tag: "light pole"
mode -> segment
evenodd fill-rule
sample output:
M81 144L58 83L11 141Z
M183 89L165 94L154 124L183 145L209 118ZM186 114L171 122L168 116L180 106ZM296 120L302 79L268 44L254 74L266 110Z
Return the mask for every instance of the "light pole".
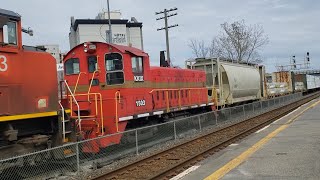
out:
M107 4L108 16L109 30L109 34L108 32L109 38L109 43L113 43L112 36L111 21L110 17L110 13L109 0L107 0Z
M164 17L157 18L156 20L159 20L164 19L165 21L165 27L157 29L158 30L156 31L165 30L166 36L166 44L167 60L167 61L169 68L171 64L170 63L170 55L169 40L169 36L168 32L169 28L170 28L178 26L178 24L172 25L173 26L168 26L168 18L173 16L177 15L177 13L171 14L168 15L168 12L179 10L177 8L173 8L171 9L165 9L162 11L154 13L157 14L155 15L164 14Z

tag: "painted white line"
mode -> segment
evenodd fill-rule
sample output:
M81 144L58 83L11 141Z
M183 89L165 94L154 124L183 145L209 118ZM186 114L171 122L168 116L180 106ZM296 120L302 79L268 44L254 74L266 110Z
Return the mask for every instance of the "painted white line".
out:
M159 115L164 113L164 111L157 111L152 113L154 114L152 115Z
M191 106L191 108L195 108L199 106L198 105L195 105Z
M207 104L209 105L213 105L215 103L212 102L210 103Z
M149 113L146 113L142 114L138 114L137 117L140 118L141 117L145 117L149 116Z
M259 133L268 128L270 125L265 126L264 128L260 129L254 133Z
M123 117L119 118L119 121L124 121L128 120L133 119L133 116L126 116L128 117Z
M201 104L200 107L206 106L206 104Z
M228 145L231 147L239 145L240 144L233 143L233 144Z
M188 107L181 107L181 111L182 110L188 109Z
M200 167L198 164L197 166L193 166L184 171L176 176L170 179L171 180L178 180L182 178L186 175L192 172L193 171L194 171Z
M280 118L272 123L273 124L274 124L283 119L284 118L285 118L299 110L301 107L302 106L299 107L293 111Z

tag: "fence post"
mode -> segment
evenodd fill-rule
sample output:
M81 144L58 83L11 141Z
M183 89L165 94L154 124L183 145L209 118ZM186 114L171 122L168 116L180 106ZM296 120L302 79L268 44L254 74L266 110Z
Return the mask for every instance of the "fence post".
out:
M255 107L254 109L255 103L252 103L253 109L253 114L255 114Z
M174 125L174 137L175 141L177 138L176 130L176 126L175 121L173 121Z
M244 119L245 121L246 117L244 105L243 104L243 109Z
M199 126L200 131L202 131L201 123L201 119L199 114L198 118Z
M217 115L218 117L218 109L215 113L214 111L215 121L216 125L215 123L216 127L218 124Z
M136 128L135 132L136 146L136 154L138 155L139 154L138 141L138 131Z
M79 152L79 143L76 143L76 151L77 165L77 171L79 174L80 170L80 165Z

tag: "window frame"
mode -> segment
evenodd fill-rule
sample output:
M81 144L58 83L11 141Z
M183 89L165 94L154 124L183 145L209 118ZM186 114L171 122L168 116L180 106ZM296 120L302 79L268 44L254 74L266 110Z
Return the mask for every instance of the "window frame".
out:
M144 73L144 57L140 56L132 56L131 59L131 69L133 74L136 75L143 75ZM135 58L136 66L137 64L137 58L141 58L141 71L137 72L134 72L133 69L133 58Z
M106 85L111 86L121 85L125 84L125 81L126 77L125 79L124 66L124 59L122 54L118 52L108 52L110 53L105 53L104 56L104 65L106 76L105 74L105 79ZM109 54L119 54L121 56L122 64L122 70L107 71L107 67L106 64L107 66L106 60L107 62L106 57ZM121 84L108 84L107 75L111 72L113 73L118 72L122 72L123 74L123 83Z
M74 57L68 59L64 62L65 72L64 70L65 75L69 76L70 75L76 75L80 74L81 70L80 69L81 69L81 65L80 60L79 58L72 58ZM70 60L73 59L74 61L74 59L78 60L79 67L79 72L77 73L71 73L72 74L67 73L67 69L66 66L67 68L66 63ZM74 72L74 68L72 65L73 69L73 72Z
M98 60L97 55L90 55L88 56L87 57L87 65L88 73L92 73L97 70L98 70ZM93 71L90 71L89 64L89 58L91 57L95 57L96 62L95 66L95 70Z
M8 44L10 46L18 46L19 42L18 31L18 23L19 22L15 21L9 19L1 28L2 28L2 43ZM14 23L15 27L15 40L16 40L15 44L11 43L9 43L9 34L8 27L8 23ZM4 31L4 26L7 26L7 32ZM8 42L5 42L6 39Z

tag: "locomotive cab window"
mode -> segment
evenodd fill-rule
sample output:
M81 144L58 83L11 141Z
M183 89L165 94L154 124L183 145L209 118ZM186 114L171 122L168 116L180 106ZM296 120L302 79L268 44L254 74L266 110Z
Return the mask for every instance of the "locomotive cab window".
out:
M106 76L107 85L122 84L124 83L123 63L123 59L121 55L118 53L111 53L105 55L105 64L107 73Z
M12 21L6 21L6 19L0 18L0 43L13 45L17 45L17 26L16 22Z
M92 73L97 70L97 57L95 56L90 56L87 58L88 62L87 60L88 66L88 72L91 73Z
M66 75L79 74L80 72L80 68L79 59L77 58L73 58L69 59L66 61L64 67L65 65L65 73Z
M141 57L133 57L131 58L132 64L132 70L133 74L143 74L143 58Z

